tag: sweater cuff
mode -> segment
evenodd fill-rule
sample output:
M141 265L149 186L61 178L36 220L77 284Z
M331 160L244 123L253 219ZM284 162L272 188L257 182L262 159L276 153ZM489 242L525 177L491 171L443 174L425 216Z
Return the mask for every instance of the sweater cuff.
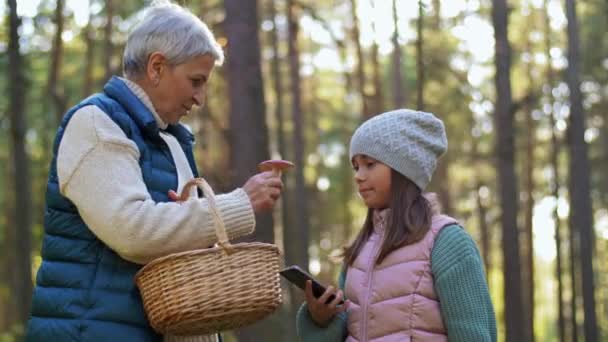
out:
M216 201L226 228L227 233L230 240L253 233L255 226L255 215L248 195L241 187L229 193L216 196Z
M218 340L217 336L218 335L214 334L213 335L209 335L189 336L182 336L168 335L164 335L163 341L166 342L217 342Z
M339 312L332 320L327 327L321 327L316 324L310 315L306 303L301 305L301 306L296 315L296 323L297 333L302 342L328 342L343 341L345 337L347 329L347 312Z

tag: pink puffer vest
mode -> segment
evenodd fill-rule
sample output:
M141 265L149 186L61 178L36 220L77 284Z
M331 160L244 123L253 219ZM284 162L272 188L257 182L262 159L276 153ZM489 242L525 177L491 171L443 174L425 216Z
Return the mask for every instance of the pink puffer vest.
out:
M379 265L375 265L384 233L384 219L387 211L374 215L374 231L354 262L353 266L348 268L345 286L345 295L351 302L348 319L348 342L370 342L447 341L446 331L442 321L439 302L433 286L433 276L431 272L431 253L435 239L442 228L458 222L454 219L443 215L434 215L431 228L424 238L415 244L405 246L390 253Z

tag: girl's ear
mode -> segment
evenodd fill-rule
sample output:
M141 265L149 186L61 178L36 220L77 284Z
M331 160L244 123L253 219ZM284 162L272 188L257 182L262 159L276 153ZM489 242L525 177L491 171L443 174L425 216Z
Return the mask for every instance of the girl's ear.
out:
M146 75L152 82L155 86L159 83L167 64L167 59L161 52L155 52L150 55L146 68Z

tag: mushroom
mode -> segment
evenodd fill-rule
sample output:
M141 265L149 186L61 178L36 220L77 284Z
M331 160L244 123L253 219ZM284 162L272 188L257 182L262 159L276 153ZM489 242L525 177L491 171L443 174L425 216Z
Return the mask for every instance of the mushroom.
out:
M262 172L269 171L275 172L274 173L280 177L282 173L283 172L295 166L294 165L294 164L288 161L284 160L269 160L259 163L258 165L258 169Z
M258 164L258 168L260 172L271 171L280 177L283 172L295 166L294 164L288 161L284 160L268 160ZM189 197L190 190L192 186L196 186L199 180L197 178L193 178L185 184L182 190L181 194L178 195L175 190L169 190L168 195L169 199L176 202L182 202L186 201Z

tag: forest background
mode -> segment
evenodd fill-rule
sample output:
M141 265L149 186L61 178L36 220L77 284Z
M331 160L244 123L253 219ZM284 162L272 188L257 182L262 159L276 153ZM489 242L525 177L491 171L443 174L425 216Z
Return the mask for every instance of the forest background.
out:
M284 263L304 266L325 283L335 283L340 264L333 258L360 228L366 211L356 193L348 153L349 134L365 119L389 109L405 107L433 112L446 123L450 149L437 168L430 190L439 194L445 212L459 219L479 245L498 319L499 341L608 341L608 11L608 1L542 0L344 0L324 1L302 0L180 0L211 27L226 52L227 62L211 77L207 105L196 110L185 121L197 137L196 155L202 175L221 193L240 185L255 172L255 164L270 157L295 161L296 170L283 176L286 186L283 199L273 215L259 216L255 240L276 242L284 253ZM20 341L29 310L32 286L40 261L45 188L53 138L65 110L99 90L110 76L120 74L121 58L128 30L140 19L147 0L10 0L0 2L0 264L0 341ZM303 300L300 292L283 283L284 304L278 312L260 324L224 334L228 341L295 341L294 311Z

